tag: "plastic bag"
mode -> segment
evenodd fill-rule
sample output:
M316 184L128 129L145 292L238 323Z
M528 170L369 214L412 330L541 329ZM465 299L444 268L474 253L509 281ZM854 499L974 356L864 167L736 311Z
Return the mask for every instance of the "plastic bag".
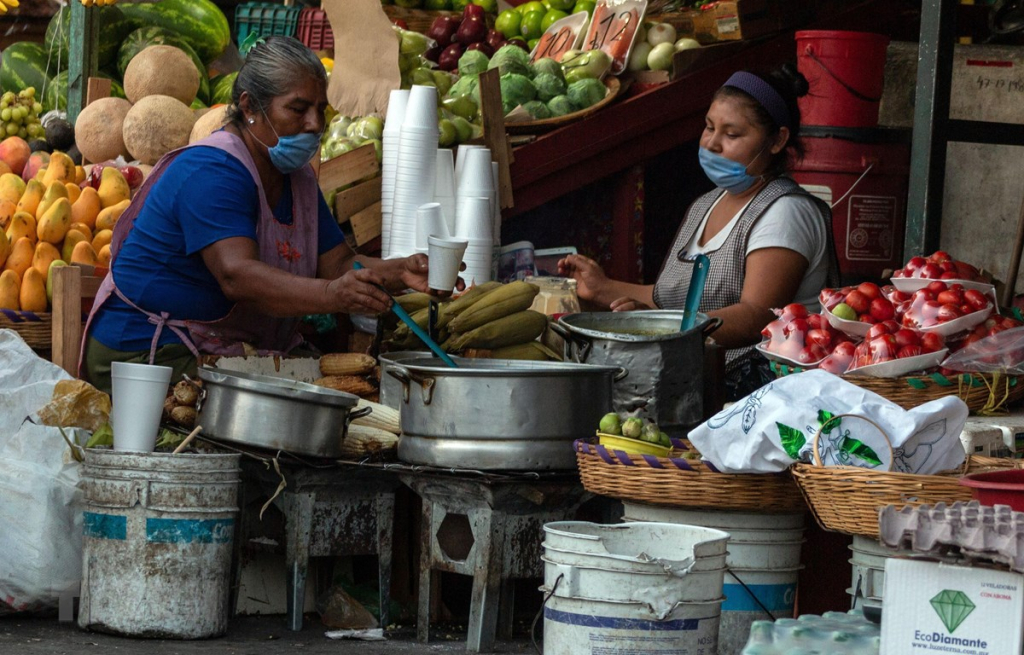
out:
M947 358L943 363L944 367L956 371L982 373L995 372L999 371L1024 376L1024 327L1015 327L992 333L990 336L974 340ZM1007 320L1015 322L1013 318Z
M14 331L0 330L0 396L0 505L0 609L0 614L16 611L37 611L56 607L60 597L77 594L81 578L81 559L82 518L81 494L78 490L79 466L68 454L67 445L57 428L30 423L24 419L51 401L56 384L71 379L62 369L38 357Z
M969 329L985 321L993 312L994 304L990 298L980 291L973 289L965 289L962 285L956 284L949 285L941 281L935 281L922 288L914 291L901 321L904 326L925 329L933 328L948 336L956 332Z
M68 428L73 427L83 428L95 432L109 423L111 408L111 400L109 395L100 391L85 381L79 380L61 380L55 385L51 401L36 413L38 422L43 425Z
M808 368L814 367L832 351L839 342L848 341L846 335L832 328L822 314L809 314L803 304L794 303L775 311L780 317L767 325L761 332L763 339L757 348L765 357L772 360Z
M877 377L896 377L937 367L947 354L943 337L939 333L902 328L892 320L873 325L864 341L857 345L847 372L857 371Z
M722 472L739 473L768 473L781 472L797 461L811 462L813 441L817 432L822 430L818 451L825 466L847 465L880 470L931 474L955 468L962 464L966 455L959 439L968 415L967 405L957 397L944 397L907 410L876 394L823 371L813 370L776 380L720 412L690 432L690 440L703 457Z

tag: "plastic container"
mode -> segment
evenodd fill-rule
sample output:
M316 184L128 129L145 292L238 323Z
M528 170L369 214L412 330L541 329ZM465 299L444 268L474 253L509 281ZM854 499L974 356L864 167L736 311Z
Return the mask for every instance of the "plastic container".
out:
M797 31L796 36L798 69L809 81L809 93L798 101L803 125L867 128L877 127L879 105L883 90L884 70L889 37L881 34L843 31Z
M82 628L135 637L191 639L218 637L227 631L235 518L238 512L239 455L132 453L87 449L83 468L84 514L82 583L78 625Z
M297 24L297 37L301 42L312 50L331 50L334 46L334 37L333 30L324 11L318 8L309 7L301 10Z
M235 9L235 27L237 35L237 42L240 46L250 34L254 32L262 37L271 36L295 36L300 12L301 7L288 7L281 4L266 2L240 4Z
M965 476L960 479L960 484L971 488L973 497L983 505L1007 505L1015 511L1024 511L1024 471L1015 469L985 473L978 473Z
M164 401L167 396L172 371L172 367L120 362L111 362L112 397L112 413L111 420L114 431L114 449L119 451L152 452L156 442Z

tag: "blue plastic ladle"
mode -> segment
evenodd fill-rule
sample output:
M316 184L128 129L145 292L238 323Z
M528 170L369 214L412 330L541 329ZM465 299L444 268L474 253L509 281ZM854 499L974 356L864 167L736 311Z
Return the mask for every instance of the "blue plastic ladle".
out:
M380 285L373 285L388 294L392 301L391 309L430 350L435 354L448 366L452 368L458 368L457 364L445 353L435 341L431 339L427 333L419 326L393 297ZM358 270L365 268L358 262L353 262L353 269Z
M709 258L703 254L698 254L693 260L693 267L685 304L683 318L681 324L680 331L685 332L693 328L695 324L707 277L710 264Z

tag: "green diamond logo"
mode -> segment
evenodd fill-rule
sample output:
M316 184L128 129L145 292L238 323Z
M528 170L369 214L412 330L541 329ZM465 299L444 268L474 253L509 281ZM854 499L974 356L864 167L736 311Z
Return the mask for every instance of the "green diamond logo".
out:
M944 590L930 600L931 605L949 632L953 633L966 618L972 613L976 606L962 591Z

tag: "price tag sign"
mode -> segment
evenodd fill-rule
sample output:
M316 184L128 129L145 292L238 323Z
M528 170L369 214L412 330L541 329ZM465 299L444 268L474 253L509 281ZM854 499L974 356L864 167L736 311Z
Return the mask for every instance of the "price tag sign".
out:
M647 7L647 0L600 0L594 9L594 13L583 44L584 50L602 50L612 58L611 72L616 75L625 70L634 40Z
M531 55L531 63L544 58L550 58L560 62L565 52L571 49L577 49L582 41L590 15L585 11L581 11L553 22L540 38Z

